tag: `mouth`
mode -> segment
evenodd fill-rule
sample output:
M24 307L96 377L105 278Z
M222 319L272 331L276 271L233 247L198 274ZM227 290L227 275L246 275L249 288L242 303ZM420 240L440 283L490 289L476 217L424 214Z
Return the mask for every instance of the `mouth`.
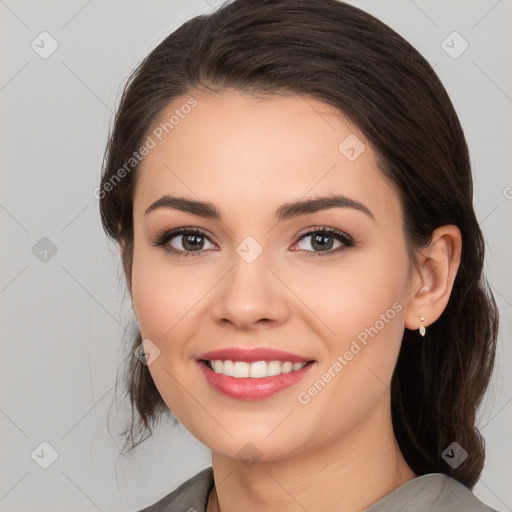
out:
M199 360L204 363L208 368L216 373L235 378L244 378L259 379L268 377L272 377L297 371L309 364L314 362L313 360L309 361L297 362L275 360L267 361L263 360L254 362L225 360L215 359L217 360Z
M295 385L318 363L314 360L296 361L267 360L251 361L245 361L225 359L198 359L197 362L209 385L215 390L228 397L244 400L260 400L271 396Z

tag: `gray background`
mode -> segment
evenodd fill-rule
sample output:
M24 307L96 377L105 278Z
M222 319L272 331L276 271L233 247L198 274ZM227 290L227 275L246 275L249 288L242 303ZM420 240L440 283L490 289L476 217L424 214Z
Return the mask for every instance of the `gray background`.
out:
M205 1L133 1L65 0L51 2L0 0L1 54L0 98L2 115L0 209L1 248L0 281L1 340L0 403L1 450L0 511L135 511L154 502L210 463L209 452L182 428L162 427L131 459L119 458L120 434L128 409L121 399L124 390L115 388L118 367L126 353L123 347L123 331L132 318L116 249L104 236L93 191L98 186L104 146L120 89L132 68L161 40L190 17L209 11L221 2ZM510 341L512 297L510 220L512 206L511 143L512 104L511 41L512 2L508 0L394 0L362 0L350 2L377 16L404 36L434 65L457 109L468 140L474 171L475 207L487 241L486 272L500 308L501 324L496 371L478 418L487 446L486 466L474 492L483 501L501 511L512 510L511 466L512 358ZM34 40L42 48L40 33L46 31L59 43L56 52L44 59L30 46ZM46 470L39 465L50 462L51 448L40 443L47 442L59 455ZM457 31L470 46L454 59L465 43L451 32ZM50 49L50 39L45 39L44 50Z

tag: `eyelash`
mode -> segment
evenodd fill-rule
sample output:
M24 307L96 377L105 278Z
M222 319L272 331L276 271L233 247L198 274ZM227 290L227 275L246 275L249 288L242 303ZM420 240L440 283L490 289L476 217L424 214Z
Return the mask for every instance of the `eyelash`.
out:
M187 234L198 234L205 237L211 242L209 236L202 230L198 228L178 228L173 230L164 232L156 236L152 243L153 246L160 247L167 253L177 256L192 257L200 256L204 250L196 251L185 251L177 250L166 245L170 240L180 235ZM315 251L303 250L308 256L317 257L322 257L331 255L342 251L348 248L358 246L352 238L340 231L333 228L323 227L316 227L311 230L301 235L296 243L298 243L309 236L317 234L327 234L345 245L334 250L324 251Z

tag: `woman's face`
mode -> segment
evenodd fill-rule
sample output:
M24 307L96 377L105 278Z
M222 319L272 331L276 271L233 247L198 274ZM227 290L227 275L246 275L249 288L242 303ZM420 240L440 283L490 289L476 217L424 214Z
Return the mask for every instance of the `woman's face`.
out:
M363 135L332 107L309 98L297 97L258 100L232 93L216 96L193 94L198 104L188 109L189 95L173 102L161 117L163 124L174 116L172 123L149 134L154 143L142 162L134 200L134 249L132 279L132 300L146 348L158 355L148 367L161 396L180 422L198 439L215 452L231 457L273 460L331 444L363 430L363 424L378 427L389 420L389 388L404 329L404 316L412 290L398 194L377 168L376 155ZM220 355L240 364L223 365L226 376L208 368L201 360L207 352L228 349L261 349L275 349L295 355L255 354L252 359L244 352ZM162 206L145 211L164 195L209 203L219 212L217 218L192 212L190 208ZM282 208L286 204L342 195L350 201L324 209ZM271 376L291 368L279 363L248 365L251 360L313 361L297 372ZM162 234L178 228L200 231L170 235L160 247L153 244ZM243 375L248 370L253 377L239 378L228 374ZM261 380L258 376L270 371L272 375Z

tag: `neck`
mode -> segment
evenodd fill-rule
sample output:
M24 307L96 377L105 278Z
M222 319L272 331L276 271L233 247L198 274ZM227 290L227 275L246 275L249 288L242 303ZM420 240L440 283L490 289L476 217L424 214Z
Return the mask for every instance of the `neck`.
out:
M233 512L241 510L252 512L263 510L270 512L296 512L298 507L319 512L333 512L341 510L348 512L361 512L389 493L417 476L407 464L400 451L392 430L389 403L375 410L372 418L367 418L364 424L357 425L341 439L321 445L316 444L292 457L269 461L261 460L251 467L216 452L212 452L212 464L215 482L215 487L211 495L208 510L212 512Z

